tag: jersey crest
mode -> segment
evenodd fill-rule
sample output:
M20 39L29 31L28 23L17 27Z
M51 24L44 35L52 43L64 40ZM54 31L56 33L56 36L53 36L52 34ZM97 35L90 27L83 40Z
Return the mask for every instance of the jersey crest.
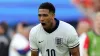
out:
M62 46L63 42L63 38L57 37L55 39L55 44L58 46Z

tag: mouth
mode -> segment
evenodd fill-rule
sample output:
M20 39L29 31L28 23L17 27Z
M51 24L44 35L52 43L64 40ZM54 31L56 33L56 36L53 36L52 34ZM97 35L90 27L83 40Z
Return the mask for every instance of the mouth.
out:
M47 24L45 23L40 23L44 26Z

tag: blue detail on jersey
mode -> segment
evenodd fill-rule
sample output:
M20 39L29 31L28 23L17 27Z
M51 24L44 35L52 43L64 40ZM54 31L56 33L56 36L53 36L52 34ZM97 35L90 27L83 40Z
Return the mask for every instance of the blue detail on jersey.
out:
M25 48L20 50L17 50L18 53L22 55L24 55L31 49L28 47Z

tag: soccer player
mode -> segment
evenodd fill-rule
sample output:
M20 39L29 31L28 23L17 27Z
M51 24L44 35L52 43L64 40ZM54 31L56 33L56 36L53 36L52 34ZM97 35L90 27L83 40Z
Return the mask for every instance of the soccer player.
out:
M39 50L42 54L42 56L69 56L69 54L70 52L72 56L80 56L79 51L79 45L78 36L74 28L75 27L73 27L69 24L62 21L56 19L55 16L55 8L52 4L48 2L46 2L42 3L39 7L38 11L38 15L40 22L41 23L37 25L31 29L29 37L31 52L31 56L38 56Z

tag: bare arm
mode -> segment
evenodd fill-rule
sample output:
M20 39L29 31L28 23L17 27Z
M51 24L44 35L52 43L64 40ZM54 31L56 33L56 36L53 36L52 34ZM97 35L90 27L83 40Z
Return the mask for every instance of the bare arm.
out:
M79 47L79 45L73 48L70 48L71 55L74 56L80 56Z
M31 56L38 56L38 51L31 51Z
M88 56L88 50L86 49L84 49L84 54L82 55L87 56Z

